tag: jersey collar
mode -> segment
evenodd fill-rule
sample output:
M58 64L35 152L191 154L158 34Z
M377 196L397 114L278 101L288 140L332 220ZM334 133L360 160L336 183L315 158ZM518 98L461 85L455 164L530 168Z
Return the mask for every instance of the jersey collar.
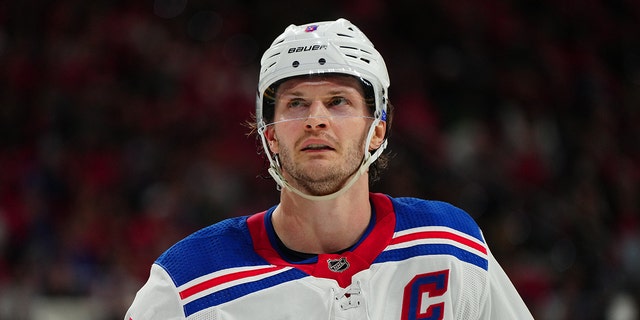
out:
M278 245L278 240L271 223L271 216L276 207L272 207L268 210L254 215L248 218L247 222L255 251L270 264L278 266L286 266L296 268L312 276L336 280L341 287L347 287L351 282L352 276L361 271L369 268L375 259L391 241L395 227L395 214L390 199L386 195L378 193L370 193L370 200L372 204L372 219L364 234L356 244L345 251L337 253L314 255L301 261L295 261L287 259L286 255Z

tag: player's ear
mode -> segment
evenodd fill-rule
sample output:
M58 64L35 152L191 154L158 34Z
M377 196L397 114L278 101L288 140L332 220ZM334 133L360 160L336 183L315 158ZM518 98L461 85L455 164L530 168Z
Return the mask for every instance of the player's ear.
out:
M274 126L270 126L268 127L267 127L264 133L266 139L269 147L270 151L275 154L279 153L278 139L276 138Z
M386 123L385 121L381 121L375 126L373 135L370 142L369 149L370 151L378 149L382 144L384 141L384 139L386 131Z

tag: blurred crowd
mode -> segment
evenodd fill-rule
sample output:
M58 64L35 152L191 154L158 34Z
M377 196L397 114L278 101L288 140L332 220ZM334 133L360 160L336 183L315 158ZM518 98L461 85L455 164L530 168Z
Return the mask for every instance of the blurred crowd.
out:
M54 301L84 301L93 320L121 319L136 291L147 278L150 265L159 254L183 236L226 217L252 214L277 203L276 183L266 178L266 164L245 124L253 111L260 55L287 25L347 17L368 35L385 58L392 79L390 98L396 109L390 142L391 166L372 189L395 196L411 196L448 201L468 211L477 220L494 252L537 319L639 319L640 298L640 20L640 2L631 0L536 1L476 0L447 1L371 0L309 2L232 0L220 1L157 0L145 1L24 0L0 2L0 319L36 319L40 309Z

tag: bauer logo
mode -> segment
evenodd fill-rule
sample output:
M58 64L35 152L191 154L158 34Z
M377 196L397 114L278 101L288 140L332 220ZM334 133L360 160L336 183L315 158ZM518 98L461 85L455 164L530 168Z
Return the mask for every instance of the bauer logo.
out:
M317 45L303 46L297 47L293 47L288 49L288 53L294 53L306 51L310 51L325 50L327 49L327 45L319 45L315 44Z
M319 25L310 25L306 27L304 31L307 32L312 32L316 30L317 30L318 26Z

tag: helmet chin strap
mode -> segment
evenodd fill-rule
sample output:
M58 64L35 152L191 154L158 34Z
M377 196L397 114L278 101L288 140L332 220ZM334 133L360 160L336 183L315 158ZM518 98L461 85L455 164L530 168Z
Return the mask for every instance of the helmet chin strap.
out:
M278 185L278 191L283 187L306 199L314 201L322 201L334 199L346 192L368 169L371 164L382 154L387 144L387 140L385 139L379 148L372 154L369 152L368 147L374 134L375 128L381 120L376 118L372 123L368 132L367 138L367 142L364 146L364 157L358 169L350 177L349 181L342 186L342 188L330 194L319 196L309 195L289 184L282 174L280 164L276 155L272 157L270 150L269 151L263 129L260 133L264 147L270 163L269 173L274 179Z

